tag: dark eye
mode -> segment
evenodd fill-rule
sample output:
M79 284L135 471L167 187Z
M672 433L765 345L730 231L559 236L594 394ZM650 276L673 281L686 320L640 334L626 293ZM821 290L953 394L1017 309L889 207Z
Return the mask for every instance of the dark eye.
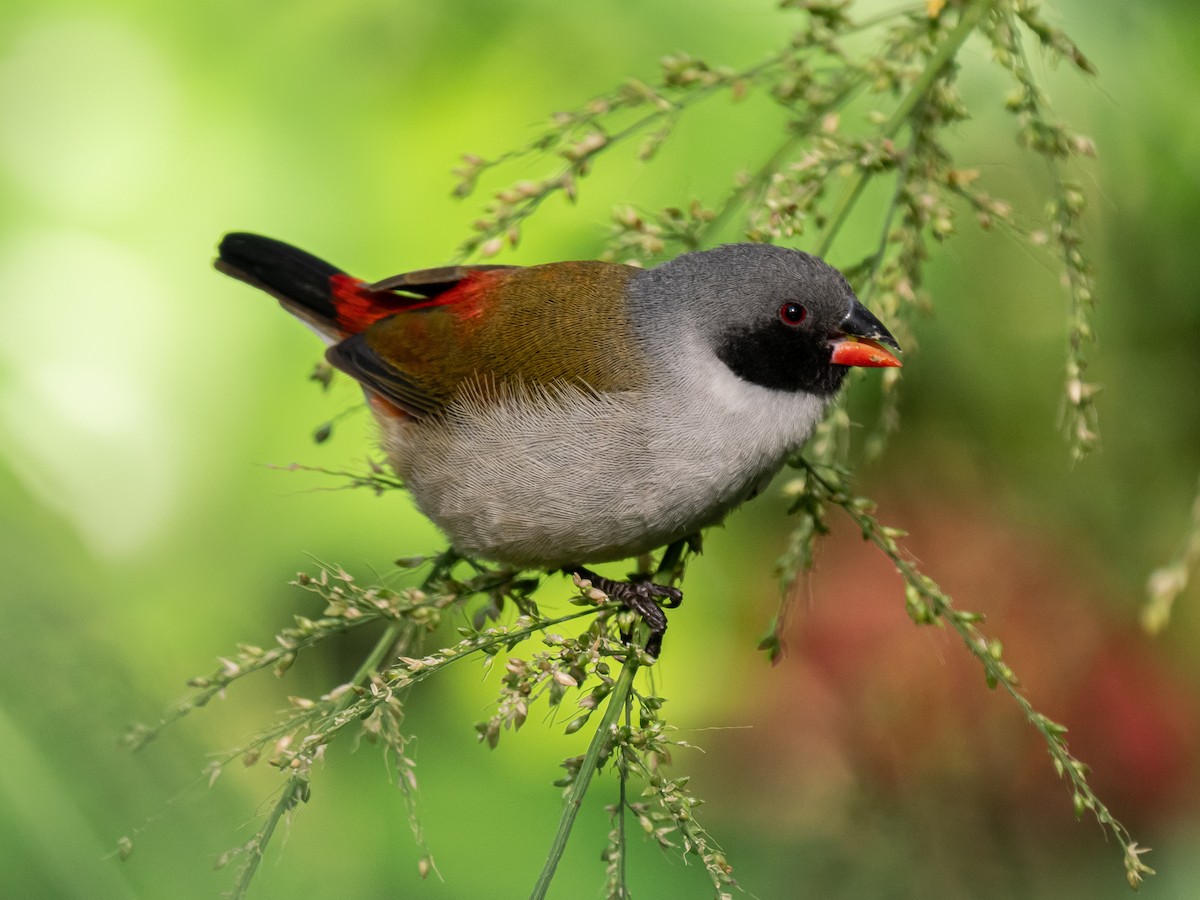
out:
M803 322L807 315L807 311L804 306L794 302L789 302L780 307L779 314L781 321L787 325L792 326L797 326Z

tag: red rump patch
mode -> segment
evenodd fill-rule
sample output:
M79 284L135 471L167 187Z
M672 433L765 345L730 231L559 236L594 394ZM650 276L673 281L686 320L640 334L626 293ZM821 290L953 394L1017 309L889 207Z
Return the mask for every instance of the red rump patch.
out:
M348 334L355 334L365 330L378 321L396 314L442 306L450 307L460 318L470 318L479 314L486 305L488 291L506 274L505 269L479 272L471 272L439 294L429 298L409 297L389 291L371 291L366 282L341 273L330 276L330 288L339 326Z
M348 334L359 333L378 321L396 313L403 307L395 301L401 298L386 292L373 292L368 289L367 283L342 273L330 276L330 288L339 326Z
M437 305L448 306L460 320L472 318L482 313L493 298L488 295L514 270L510 269L489 270L470 272L450 289L430 300L423 302L414 309Z
M365 391L369 403L376 414L386 416L393 419L406 419L411 417L408 413L381 395L372 390Z

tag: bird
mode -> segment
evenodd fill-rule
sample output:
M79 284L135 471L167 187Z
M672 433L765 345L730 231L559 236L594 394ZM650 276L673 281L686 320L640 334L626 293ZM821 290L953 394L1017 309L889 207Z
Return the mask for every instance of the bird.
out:
M898 343L882 322L861 303L839 270L803 251L760 243L735 243L683 254L650 269L592 259L532 265L457 265L414 270L369 283L287 243L252 233L231 232L220 240L215 268L267 293L326 342L326 361L360 383L380 431L382 449L419 509L445 533L456 553L519 568L576 573L642 615L652 631L645 650L657 657L667 622L660 605L676 606L683 596L676 587L602 578L587 566L638 556L698 533L760 490L812 433L838 392L850 367L900 367Z

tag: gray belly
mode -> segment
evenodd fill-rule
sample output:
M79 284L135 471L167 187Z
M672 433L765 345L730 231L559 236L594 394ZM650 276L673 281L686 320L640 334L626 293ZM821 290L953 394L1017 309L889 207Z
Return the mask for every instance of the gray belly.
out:
M524 567L546 568L614 560L646 552L716 522L771 476L789 449L806 438L818 415L804 407L798 419L781 427L778 410L768 417L737 409L682 408L678 403L657 407L638 394L597 395L574 392L514 396L501 401L459 401L438 421L385 421L384 448L421 509L463 553Z

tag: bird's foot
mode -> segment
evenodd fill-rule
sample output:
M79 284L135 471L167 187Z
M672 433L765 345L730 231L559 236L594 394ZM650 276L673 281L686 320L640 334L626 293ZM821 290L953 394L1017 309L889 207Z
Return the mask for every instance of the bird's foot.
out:
M575 567L571 572L588 581L612 600L636 612L650 628L650 634L645 649L648 654L657 658L661 651L663 637L667 628L667 618L663 608L674 608L680 605L683 595L681 590L675 587L657 584L647 581L620 581L607 578L582 567ZM624 639L628 641L631 635L623 634Z

